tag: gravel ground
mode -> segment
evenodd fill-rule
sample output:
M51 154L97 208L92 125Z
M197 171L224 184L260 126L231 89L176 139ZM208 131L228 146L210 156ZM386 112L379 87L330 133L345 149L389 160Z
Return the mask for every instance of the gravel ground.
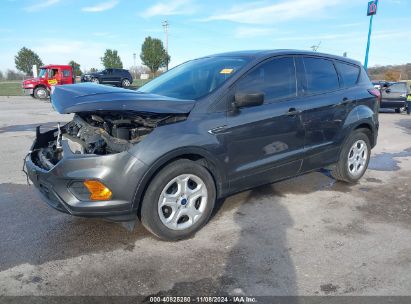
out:
M191 239L174 243L162 242L153 237L140 225L131 234L118 224L95 219L74 218L51 209L41 201L33 188L27 186L25 176L21 171L24 157L33 139L35 125L53 127L60 121L68 121L72 117L59 115L52 110L49 103L35 101L25 97L0 97L0 247L0 295L242 295L411 295L411 118L405 115L386 113L380 114L381 128L378 146L374 149L370 168L360 183L354 186L337 183L326 174L318 172L259 188L230 197L221 203L210 223Z

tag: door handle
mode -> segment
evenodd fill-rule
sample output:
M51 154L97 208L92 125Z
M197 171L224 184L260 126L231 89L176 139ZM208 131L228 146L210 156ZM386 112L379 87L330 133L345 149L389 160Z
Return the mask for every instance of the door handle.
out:
M296 109L297 108L290 108L286 114L289 116L295 116L301 114L301 111Z
M343 99L340 103L340 105L346 105L352 102L353 102L353 101L347 98L343 98Z

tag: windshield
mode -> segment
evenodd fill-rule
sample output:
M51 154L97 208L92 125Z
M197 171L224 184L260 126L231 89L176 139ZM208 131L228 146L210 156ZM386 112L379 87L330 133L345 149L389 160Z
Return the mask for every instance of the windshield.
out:
M148 83L140 88L139 92L149 93L161 95L179 99L190 99L195 100L207 95L217 89L226 81L230 78L247 63L247 59L243 58L221 57L215 57L211 58L204 58L190 61L176 67Z
M40 69L38 77L41 78L45 78L46 76L47 69L41 68L43 69Z

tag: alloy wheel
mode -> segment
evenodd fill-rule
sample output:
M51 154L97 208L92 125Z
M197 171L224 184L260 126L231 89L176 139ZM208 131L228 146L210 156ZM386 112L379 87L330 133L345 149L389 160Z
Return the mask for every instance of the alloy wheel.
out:
M368 158L368 149L367 145L364 140L359 140L354 143L349 152L348 157L348 170L350 174L354 177L360 176L363 173L366 168L366 166Z

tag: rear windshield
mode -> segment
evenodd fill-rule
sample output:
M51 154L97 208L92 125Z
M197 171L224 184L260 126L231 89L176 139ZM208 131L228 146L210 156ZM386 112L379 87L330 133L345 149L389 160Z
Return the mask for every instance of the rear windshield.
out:
M139 92L149 93L161 95L179 99L185 99L196 100L209 94L217 89L243 67L249 61L245 58L231 57L209 57L190 61L176 67L148 83L139 89Z

